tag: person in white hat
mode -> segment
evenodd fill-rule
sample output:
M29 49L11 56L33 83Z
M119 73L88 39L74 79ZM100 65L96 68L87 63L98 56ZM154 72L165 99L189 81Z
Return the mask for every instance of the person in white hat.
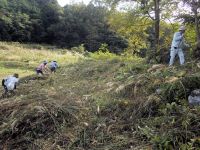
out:
M185 43L184 34L186 29L185 26L182 26L179 28L179 32L176 32L174 35L171 46L170 53L170 57L169 66L173 65L174 61L176 55L178 54L181 66L182 65L183 65L185 61L184 55L182 47L184 46L189 47L189 45Z

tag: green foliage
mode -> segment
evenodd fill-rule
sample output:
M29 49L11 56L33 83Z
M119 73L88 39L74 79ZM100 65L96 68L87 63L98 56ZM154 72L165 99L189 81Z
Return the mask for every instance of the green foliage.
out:
M187 24L186 28L187 28L185 35L186 36L186 40L192 47L193 49L196 45L196 39L195 41L196 36L195 29L194 25L190 24Z
M66 48L76 47L83 44L86 49L93 52L98 50L101 44L104 43L108 44L110 51L116 53L121 53L123 49L127 47L127 42L122 37L118 36L115 32L111 31L107 24L107 20L108 10L104 7L99 7L92 4L87 6L83 4L73 5L67 5L63 8L59 6L56 0L44 0L46 1L38 0L14 0L10 1L6 0L1 0L0 25L1 30L0 33L0 40L10 41L29 42L45 43L57 45L61 47L68 47Z
M87 51L92 52L98 51L103 43L107 44L110 52L118 54L125 52L143 57L153 54L154 48L151 47L151 41L155 37L151 37L151 33L146 32L148 28L152 27L154 21L147 17L145 11L152 11L153 1L134 1L134 6L125 11L118 11L113 9L110 11L108 6L104 0L96 1L92 2L87 6L83 4L67 5L63 8L59 6L56 0L1 0L0 3L0 29L0 40L7 41L32 42L53 44L62 47L72 48L83 44ZM177 29L177 24L170 24L165 21L160 21L160 45L157 52L158 58L156 59L162 62L164 61L160 60L168 55L165 51L169 49L173 35L174 27ZM161 15L162 18L170 17L172 11L168 11L175 8L177 2L168 3L172 1L160 0L160 5L164 10ZM195 42L195 31L193 25L188 25L188 29L186 35L187 40L191 43L192 47ZM109 0L108 4L116 4L121 1ZM163 54L162 58L158 57Z
M99 52L103 52L104 53L109 52L108 45L104 43L105 44L101 44L100 48L98 50Z
M81 46L76 47L72 47L71 50L75 52L77 52L82 54L86 51L85 50L84 44L79 45Z
M188 97L192 90L193 90L197 89L200 85L199 82L200 84L200 77L198 76L188 76L176 81L176 82L168 84L169 85L165 85L166 90L165 91L163 95L163 98L168 102L184 103L185 99L186 101Z
M51 10L50 8L57 8L59 6L55 0L52 1L48 0L42 3L42 1L38 0L25 0L15 1L17 0L7 1L7 0L3 3L7 4L2 6L4 11L2 12L2 16L0 16L0 24L3 28L3 30L1 30L1 35L0 40L16 41L25 42L44 42L49 43L52 41L46 41L48 28L52 23L56 23L58 19L55 19L59 17L59 16L58 12L61 10L56 9L52 9L52 11L48 11L46 10ZM48 20L47 15L45 18L45 13L47 13L51 16L51 20ZM47 24L49 25L44 25L46 20L50 21ZM54 16L52 15L55 14Z
M102 60L113 59L120 59L120 57L118 55L111 53L108 51L98 51L94 53L93 53L89 56L91 56L91 58L97 59L98 61L98 59Z
M166 149L175 149L180 148L187 149L194 149L198 147L199 141L198 143L198 138L194 138L194 137L198 137L200 135L195 131L193 130L194 126L196 129L200 127L195 123L200 119L196 119L199 114L199 111L198 113L199 108L194 108L192 111L189 107L182 105L178 105L175 103L168 103L160 110L162 113L162 117L156 117L151 121L146 124L150 126L151 126L149 130L154 130L154 133L150 138L157 147L161 146ZM157 135L160 139L166 139L166 142L163 143L163 140L154 141L155 136L153 135Z
M171 140L167 137L168 136L164 134L161 136L162 135L157 135L153 129L148 127L148 126L143 127L143 128L139 126L138 127L138 128L141 133L142 134L146 136L154 145L154 149L160 149L158 150L162 149L165 150L169 149L173 149L174 148L170 145L172 141L169 141Z
M116 11L111 13L109 19L109 23L113 29L114 30L127 39L128 39L129 46L127 49L128 52L134 54L135 54L142 48L146 48L146 37L147 35L145 33L146 28L149 26L150 22L148 19L145 19L141 17L139 17L135 14L130 11L130 12L123 13L125 12L118 12Z

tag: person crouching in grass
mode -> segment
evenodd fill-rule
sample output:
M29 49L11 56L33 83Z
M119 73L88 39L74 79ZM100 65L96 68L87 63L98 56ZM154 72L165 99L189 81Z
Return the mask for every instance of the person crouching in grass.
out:
M50 67L51 73L55 73L57 68L59 67L57 61L53 60L55 61L53 61L50 63Z
M8 94L8 92L14 93L14 91L17 87L17 85L19 81L19 76L16 72L13 76L9 76L3 79L2 82L2 86L4 87L4 91L3 96L9 95Z
M38 75L42 74L41 75L43 76L46 72L48 75L49 69L47 65L49 63L46 61L42 61L44 62L40 64L36 69L37 76Z

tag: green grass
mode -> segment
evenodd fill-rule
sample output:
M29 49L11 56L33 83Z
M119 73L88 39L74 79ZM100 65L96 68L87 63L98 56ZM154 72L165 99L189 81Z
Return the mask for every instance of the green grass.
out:
M0 42L0 79L1 79L6 76L15 73L17 73L22 77L29 75L34 74L35 70L36 67L44 60L50 61L53 60L57 60L61 67L66 65L70 63L74 63L78 61L82 56L77 54L74 54L70 52L65 49L56 49L53 47L45 45L45 46L34 44L23 44L11 42ZM56 50L51 50L54 48Z

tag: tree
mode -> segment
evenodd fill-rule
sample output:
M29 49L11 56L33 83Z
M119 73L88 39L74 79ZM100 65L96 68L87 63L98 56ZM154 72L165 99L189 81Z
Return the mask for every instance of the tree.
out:
M0 40L12 41L29 42L35 42L52 44L57 45L61 47L67 47L69 48L83 44L90 51L97 51L101 45L101 44L106 43L108 46L111 52L118 53L122 52L127 46L127 42L121 37L111 30L109 25L107 24L108 8L94 5L92 3L87 6L83 4L73 5L67 5L63 8L58 5L57 0L0 0Z
M147 59L147 60L149 63L151 59L156 59L156 54L159 53L160 47L160 23L161 19L167 11L167 13L171 12L169 10L171 7L173 10L174 6L177 6L178 2L177 0L139 0L103 0L103 1L108 3L113 6L111 8L114 6L118 6L116 5L121 2L126 2L130 1L135 2L132 4L137 4L139 5L135 5L139 8L137 13L143 15L143 17L147 17L151 19L153 22L153 27L154 37L155 41L153 46L151 48L151 52L148 54L150 54Z
M140 49L146 49L147 47L147 35L145 32L147 28L151 25L151 20L149 19L145 19L137 14L138 13L134 13L134 10L131 10L126 12L115 11L111 11L113 12L109 14L109 17L108 22L112 30L116 31L118 34L124 37L128 40L129 47L126 50L127 53L135 55L140 53Z
M198 10L200 7L200 0L183 0L184 3L191 7L191 11L193 12L194 16L194 21L196 33L196 42L198 43L200 40L200 36L199 23L199 19L198 15L199 17Z

